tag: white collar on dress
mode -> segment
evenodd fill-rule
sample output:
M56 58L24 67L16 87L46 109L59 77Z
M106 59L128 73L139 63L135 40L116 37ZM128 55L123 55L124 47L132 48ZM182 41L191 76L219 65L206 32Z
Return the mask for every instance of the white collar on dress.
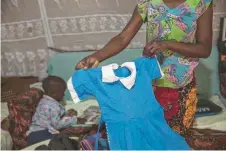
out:
M114 63L115 64L105 65L107 66L102 66L102 82L109 83L115 82L119 80L126 88L130 90L133 86L135 84L136 76L136 67L134 62L126 62L122 64L121 67L127 67L130 71L131 72L130 76L126 77L117 77L114 72L114 70L119 68L119 65Z

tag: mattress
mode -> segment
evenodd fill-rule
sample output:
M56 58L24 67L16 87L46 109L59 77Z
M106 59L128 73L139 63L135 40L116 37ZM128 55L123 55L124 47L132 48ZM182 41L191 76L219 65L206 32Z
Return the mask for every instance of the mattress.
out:
M210 116L199 117L195 118L194 125L193 123L193 128L206 129L218 130L222 131L226 131L226 108L222 102L221 101L218 95L215 95L208 99L211 101L222 108L222 112L218 114ZM92 100L89 100L77 103L78 104L74 104L73 101L67 101L66 109L74 108L74 109L78 111L78 116L81 116L84 111L90 106L98 106L98 104L96 100L94 99L90 99Z
M224 105L221 101L219 97L220 96L215 95L210 98L211 101L219 106L223 109L222 112L216 115L200 117L195 118L195 120L193 126L194 128L205 129L210 129L217 130L226 131L226 109Z
M216 115L200 117L196 117L194 122L193 124L193 128L206 129L222 130L225 131L226 129L226 109L219 96L217 95L215 95L208 99L219 106L223 109L221 113ZM90 100L80 102L76 104L72 103L74 102L70 100L65 101L67 102L66 109L67 110L71 108L73 108L78 111L78 116L82 116L82 113L90 106L98 106L98 104L96 100L94 99L88 99ZM30 86L30 87L34 87L40 89L42 89L42 85L41 82L39 82ZM96 120L96 124L98 123ZM91 124L93 124L92 122Z
M193 128L206 129L210 129L217 130L226 131L226 108L222 102L221 101L219 97L220 96L215 95L208 99L219 106L223 109L221 113L215 115L209 116L199 117L195 118L194 125L193 123ZM90 106L98 106L98 104L96 100L95 99L91 99L89 100L80 102L76 104L73 103L73 101L67 101L67 105L65 106L66 110L72 108L78 111L78 116L81 116L84 111Z
M1 129L1 150L11 150L13 146L12 139L9 132L5 131ZM9 112L8 113L8 108L7 103L3 102L1 104L1 121L8 116Z
M194 128L199 128L203 129L207 128L211 129L224 130L226 129L226 110L222 104L218 96L213 96L211 99L212 101L223 108L224 108L222 112L222 113L213 116L201 117L195 119ZM66 102L66 107L65 105L66 110L73 108L73 109L77 110L78 114L78 116L82 116L83 112L88 108L91 106L98 106L98 104L96 100L95 99L91 99L89 100L80 102L76 104L72 103L74 102L69 100L67 101ZM48 145L48 144L50 140L45 140L45 141L38 143L23 149L24 150L35 150L35 148L43 144ZM77 137L73 138L76 139L76 138Z

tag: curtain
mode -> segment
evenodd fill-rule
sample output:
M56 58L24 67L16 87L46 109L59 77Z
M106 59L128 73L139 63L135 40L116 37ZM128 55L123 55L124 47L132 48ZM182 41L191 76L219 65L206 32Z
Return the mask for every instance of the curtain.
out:
M96 50L102 48L111 38L119 33L125 26L129 20L137 2L136 0L2 0L1 8L1 14L2 18L1 27L2 46L1 59L2 66L1 71L1 76L46 76L47 64L49 58L55 53L52 51L46 48L50 46L67 50L74 50L78 51L83 50L92 49ZM146 37L144 25L140 30L128 47L131 48L140 48L144 46ZM218 23L220 16L225 15L226 11L222 12L226 4L226 0L218 0L219 4L219 9L223 9L220 13L216 13L214 22ZM217 23L214 27L216 37L218 37L218 26Z

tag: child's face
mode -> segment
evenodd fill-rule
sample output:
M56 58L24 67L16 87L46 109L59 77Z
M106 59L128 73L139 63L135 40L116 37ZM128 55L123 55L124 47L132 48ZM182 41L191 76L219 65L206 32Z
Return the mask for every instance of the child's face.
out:
M60 87L56 93L56 98L54 98L58 101L62 101L63 100L66 88L66 86L61 86L63 87Z

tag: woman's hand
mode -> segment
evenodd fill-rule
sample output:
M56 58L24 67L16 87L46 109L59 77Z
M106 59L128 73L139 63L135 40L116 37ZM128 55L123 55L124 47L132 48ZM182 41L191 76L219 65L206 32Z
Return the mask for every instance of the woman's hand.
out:
M156 54L156 53L164 50L167 49L167 41L154 41L152 42L151 42L147 44L146 45L144 48L143 55L146 56L151 57Z
M94 68L98 66L100 62L98 58L94 56L90 55L92 56L88 56L83 59L77 64L75 68L78 70L78 69L82 69L87 70L89 68Z

